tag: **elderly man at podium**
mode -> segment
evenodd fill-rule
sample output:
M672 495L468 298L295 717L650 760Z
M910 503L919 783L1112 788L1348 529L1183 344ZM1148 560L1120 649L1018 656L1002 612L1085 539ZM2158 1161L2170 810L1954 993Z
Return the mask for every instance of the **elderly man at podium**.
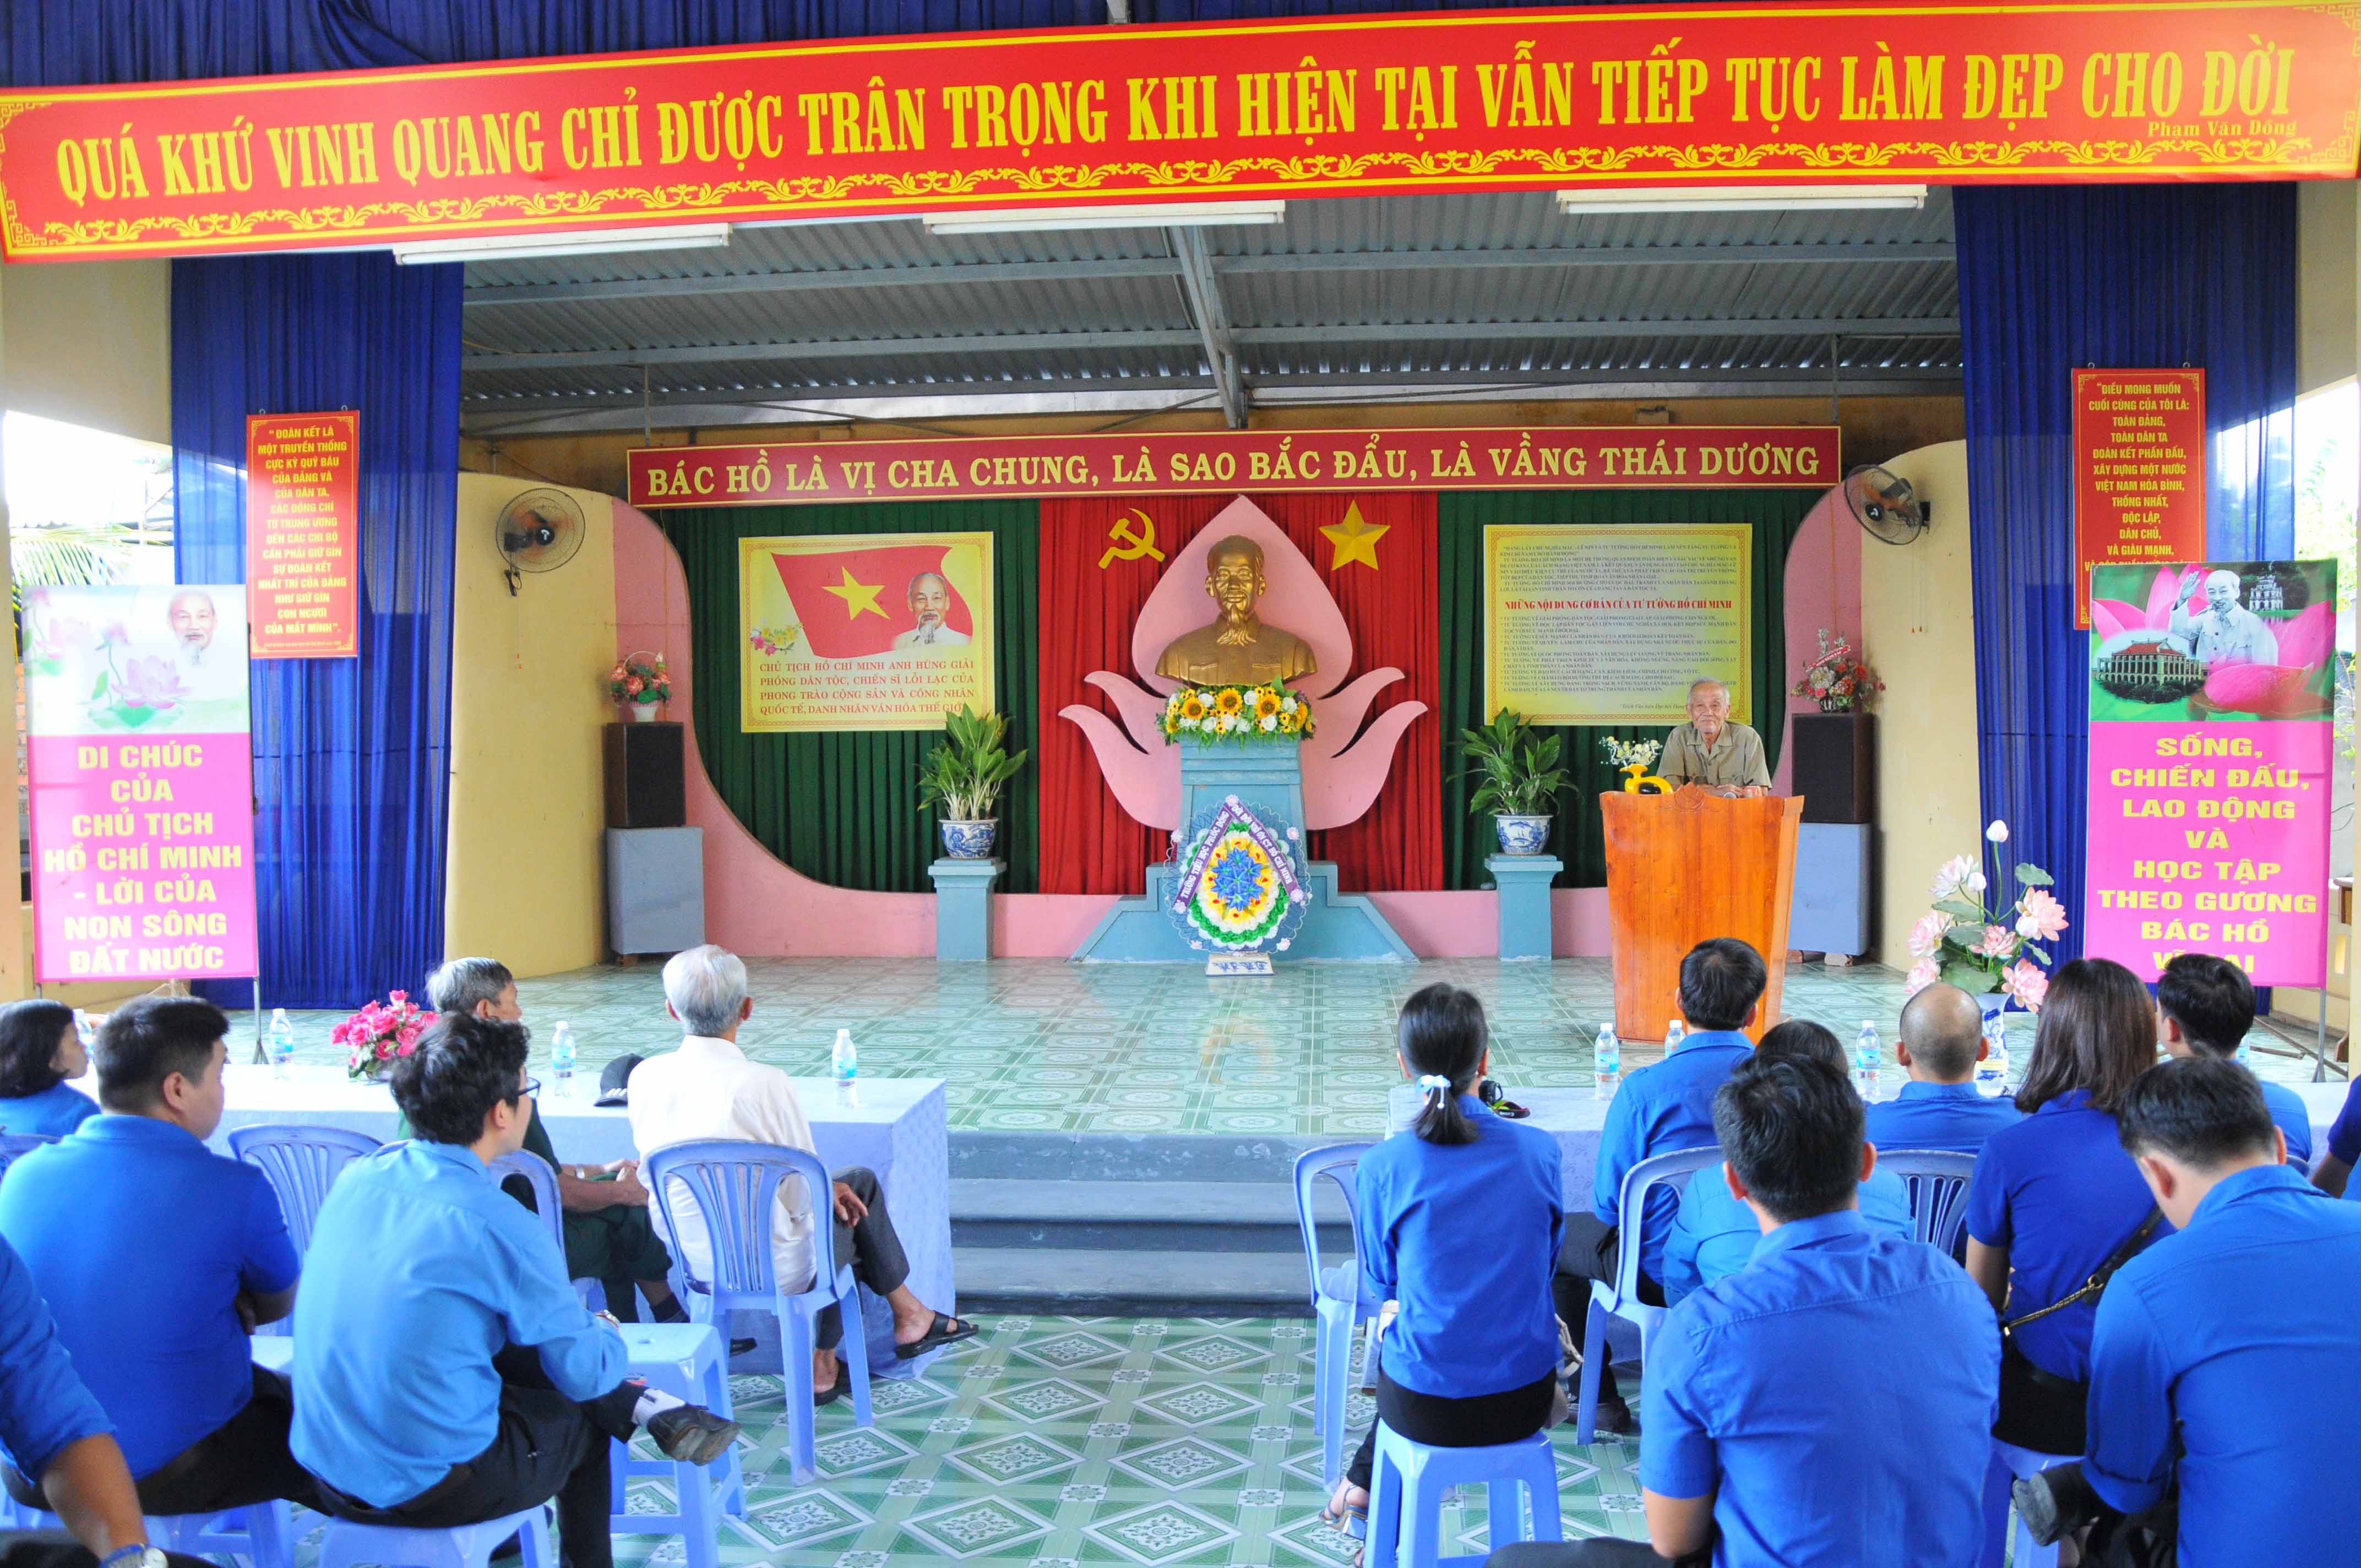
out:
M1769 795L1771 780L1762 740L1753 728L1730 721L1730 694L1726 683L1707 676L1692 683L1688 692L1687 722L1669 731L1657 772L1675 784L1701 786L1734 795L1757 796Z

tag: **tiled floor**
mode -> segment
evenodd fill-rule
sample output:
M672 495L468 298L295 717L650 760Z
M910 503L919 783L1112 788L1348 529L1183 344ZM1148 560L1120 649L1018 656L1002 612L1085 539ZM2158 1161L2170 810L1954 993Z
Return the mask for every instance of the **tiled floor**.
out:
M1005 960L975 966L899 959L750 960L755 1011L740 1041L755 1057L802 1074L825 1074L836 1028L852 1029L866 1075L945 1078L951 1128L961 1130L1364 1135L1383 1131L1385 1091L1399 1080L1390 1037L1398 1006L1415 989L1439 980L1466 986L1483 998L1494 1029L1493 1074L1510 1086L1580 1086L1591 1082L1591 1039L1612 1013L1609 964L1601 959L1518 964L1475 959L1393 965L1287 965L1270 981L1210 981L1191 966L1082 965L1056 960ZM523 982L519 992L541 1053L555 1021L571 1022L587 1074L616 1054L668 1049L678 1035L664 1012L659 965L605 967ZM1788 1014L1823 1021L1849 1041L1862 1018L1877 1019L1887 1041L1890 1083L1892 1031L1902 1000L1902 975L1878 965L1835 970L1813 963L1791 968L1784 994ZM326 1036L337 1014L297 1014L301 1060L339 1060ZM2010 1045L2020 1071L2031 1043L2031 1019L2011 1014ZM2257 1059L2266 1076L2297 1080L2303 1065L2268 1056ZM1626 1049L1626 1070L1653 1058L1647 1051Z
M996 1568L1078 1568L1081 1563L1126 1563L1156 1568L1217 1568L1228 1564L1323 1565L1349 1562L1347 1541L1319 1524L1321 1453L1311 1426L1312 1325L1308 1321L1038 1318L991 1319L978 1341L941 1358L923 1381L875 1384L876 1425L860 1430L842 1403L819 1412L819 1480L800 1489L792 1484L778 1380L741 1376L734 1381L749 1483L748 1518L722 1525L721 1563L796 1568L894 1568L960 1561ZM1566 1428L1558 1436L1561 1505L1567 1536L1642 1533L1635 1446L1612 1440L1577 1449ZM1471 1488L1444 1519L1453 1552L1483 1551L1483 1494ZM616 1538L618 1565L682 1563L677 1538ZM1356 1393L1351 1414L1354 1440L1374 1412Z

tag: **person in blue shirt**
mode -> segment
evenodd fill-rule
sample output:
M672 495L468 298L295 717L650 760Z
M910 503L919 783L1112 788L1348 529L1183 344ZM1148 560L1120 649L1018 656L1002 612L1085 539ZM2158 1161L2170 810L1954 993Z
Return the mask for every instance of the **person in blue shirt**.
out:
M1683 958L1678 1002L1688 1030L1677 1049L1658 1063L1632 1073L1609 1105L1595 1162L1592 1212L1568 1215L1553 1288L1558 1316L1572 1326L1586 1321L1592 1280L1613 1281L1622 1226L1637 1218L1619 1213L1622 1181L1632 1167L1653 1155L1713 1146L1713 1096L1736 1066L1752 1053L1746 1034L1768 980L1763 959L1750 945L1732 938L1702 942ZM1679 1196L1670 1185L1651 1192L1644 1221L1640 1289L1642 1301L1663 1306L1664 1242L1676 1217ZM1633 1423L1611 1365L1601 1369L1596 1430L1609 1433L1629 1432Z
M1993 1433L2011 1443L2048 1454L2081 1453L2093 1308L2087 1284L2111 1260L2129 1255L2164 1229L2146 1185L2118 1140L2114 1110L2132 1083L2156 1060L2155 1019L2147 989L2129 970L2109 959L2081 959L2062 964L2049 984L2017 1106L2028 1114L2018 1124L1992 1135L1979 1158L1969 1188L1967 1268L2002 1315L2005 1332L2000 1418Z
M99 1113L99 1106L87 1095L69 1086L67 1080L81 1078L89 1064L71 1007L51 1001L23 1001L0 1006L0 1134L57 1137L71 1132L83 1121Z
M393 1098L416 1136L348 1165L321 1206L295 1314L293 1453L316 1480L326 1512L362 1522L434 1530L483 1521L557 1499L563 1561L570 1568L611 1568L609 1440L628 1442L642 1423L673 1460L706 1465L735 1441L738 1424L625 1378L628 1356L620 1332L582 1308L547 1223L513 1202L492 1179L489 1164L522 1147L534 1087L524 1075L530 1036L520 1024L445 1014L390 1072Z
M205 1146L223 1115L226 1016L212 1003L193 998L146 997L128 1003L108 1016L94 1047L99 1091L105 1111L60 1142L23 1155L0 1182L0 1233L23 1259L59 1320L60 1338L110 1420L149 1515L213 1513L282 1497L312 1503L311 1483L288 1452L292 1403L286 1378L253 1364L248 1334L254 1324L280 1320L291 1311L300 1266L275 1192L260 1169L214 1154ZM29 1501L25 1476L4 1477L19 1502Z
M1752 1211L1730 1191L1718 1167L1699 1172L1688 1181L1681 1196L1678 1216L1664 1246L1663 1287L1668 1302L1674 1302L1746 1266L1763 1233ZM1790 1020L1766 1031L1756 1048L1755 1060L1781 1058L1819 1060L1839 1071L1847 1070L1845 1053L1836 1036L1821 1025L1806 1020ZM1907 1240L1915 1234L1907 1188L1899 1177L1881 1167L1861 1182L1860 1209L1863 1221L1875 1232Z
M1399 1015L1398 1055L1404 1072L1421 1084L1424 1103L1410 1130L1384 1140L1357 1162L1355 1221L1360 1267L1374 1294L1397 1303L1397 1312L1376 1343L1378 1420L1411 1441L1443 1447L1487 1446L1518 1441L1547 1426L1558 1391L1559 1338L1549 1283L1564 1218L1559 1151L1552 1135L1492 1114L1473 1091L1488 1068L1488 1029L1479 1000L1465 991L1438 982L1411 995ZM1376 1435L1373 1422L1326 1511L1331 1523L1366 1515Z
M2361 1539L2350 1520L2350 1447L2324 1438L2348 1422L2352 1389L2361 1385L2361 1338L2353 1316L2361 1293L2361 1210L2328 1200L2283 1162L2283 1141L2252 1076L2230 1061L2200 1058L2161 1063L2131 1086L2116 1111L2122 1143L2175 1232L2122 1266L2099 1300L2092 1344L2087 1448L2081 1464L2058 1467L2015 1488L2021 1513L2045 1543L2086 1520L2098 1523L2088 1556L2107 1562L2128 1548L2205 1568L2329 1568L2361 1563Z
M1982 1031L1982 1011L1974 998L1957 986L1938 982L1925 987L1906 1003L1900 1016L1895 1056L1909 1077L1894 1100L1869 1105L1865 1115L1869 1139L1883 1150L1935 1149L1980 1154L1989 1135L2023 1119L2011 1099L1982 1095L1974 1083L1975 1071L1989 1049Z
M2223 957L2183 952L2163 968L2157 983L2155 1006L2159 1043L2170 1057L2205 1056L2233 1060L2256 1015L2254 987L2244 970ZM2310 1112L2301 1097L2285 1085L2265 1081L2259 1086L2272 1120L2285 1136L2289 1161L2301 1171L2309 1170L2313 1154Z
M1856 1210L1861 1183L1876 1168L1860 1099L1841 1069L1817 1058L1760 1056L1737 1067L1716 1096L1715 1120L1726 1163L1719 1179L1755 1214L1761 1234L1750 1266L1672 1306L1650 1341L1639 1471L1649 1542L1598 1539L1576 1544L1518 1543L1492 1553L1491 1568L1613 1568L1673 1561L1727 1568L1861 1568L1872 1564L1966 1568L1978 1561L1983 1530L1982 1489L1997 1395L2000 1347L1991 1309L1956 1263L1932 1246L1872 1232Z
M13 1467L33 1481L38 1490L35 1507L54 1514L79 1545L40 1541L17 1542L0 1534L0 1559L14 1568L164 1568L166 1555L149 1546L139 1500L105 1414L85 1388L30 1275L12 1248L0 1240L0 1442ZM172 1559L172 1568L196 1568L193 1560Z
M2329 1132L2326 1148L2312 1169L2312 1179L2316 1186L2334 1197L2345 1197L2351 1172L2356 1164L2361 1164L2361 1078L2352 1080L2345 1101Z

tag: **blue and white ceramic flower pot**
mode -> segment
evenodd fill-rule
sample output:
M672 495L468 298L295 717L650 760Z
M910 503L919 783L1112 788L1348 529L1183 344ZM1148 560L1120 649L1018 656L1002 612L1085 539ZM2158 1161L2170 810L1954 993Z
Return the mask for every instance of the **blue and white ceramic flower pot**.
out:
M985 860L991 858L996 841L996 819L970 821L941 820L939 825L945 853L948 858L961 860Z
M1499 849L1504 855L1539 855L1546 847L1553 824L1552 817L1545 815L1497 815L1493 817Z

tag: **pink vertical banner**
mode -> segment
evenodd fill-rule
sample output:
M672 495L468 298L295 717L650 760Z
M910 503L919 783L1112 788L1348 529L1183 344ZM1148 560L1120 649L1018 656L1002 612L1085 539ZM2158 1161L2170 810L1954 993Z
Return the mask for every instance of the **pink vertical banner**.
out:
M2113 959L2150 981L2180 952L2213 953L2236 961L2257 985L2318 986L2325 982L2328 917L2335 585L2334 562L2247 563L2099 568L2093 571L2089 811L2084 911L2085 952Z
M37 982L246 978L258 972L245 589L236 585L167 587L48 587L28 591L23 607Z

